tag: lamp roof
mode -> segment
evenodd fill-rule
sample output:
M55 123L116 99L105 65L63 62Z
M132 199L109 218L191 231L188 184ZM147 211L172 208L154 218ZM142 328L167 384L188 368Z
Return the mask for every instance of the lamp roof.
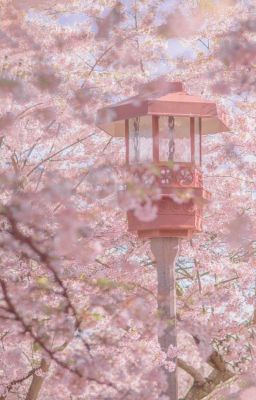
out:
M110 135L120 137L124 136L124 120L140 116L153 115L161 116L162 115L169 115L183 117L202 117L202 133L206 134L230 131L225 122L225 116L213 101L206 100L198 96L191 95L184 91L183 86L181 82L167 82L159 87L154 87L150 90L146 89L143 93L126 99L113 105L110 105L99 110L97 114L97 124L99 128L105 131Z

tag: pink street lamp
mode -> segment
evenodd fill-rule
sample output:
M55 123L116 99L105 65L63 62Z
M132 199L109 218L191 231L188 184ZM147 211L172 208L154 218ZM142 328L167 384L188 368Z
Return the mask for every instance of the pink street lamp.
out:
M229 131L215 103L196 96L192 96L185 92L181 82L168 82L158 90L142 95L138 95L113 105L104 108L98 111L98 126L113 137L121 137L125 138L126 154L126 163L130 166L140 166L144 164L152 164L159 169L158 183L161 190L161 197L156 203L158 211L157 217L153 221L143 222L136 217L132 210L127 213L129 231L136 232L139 238L150 239L152 251L156 259L158 279L158 308L160 317L166 324L165 330L159 331L159 342L163 351L167 351L170 345L177 346L176 321L175 270L175 262L178 251L179 238L191 238L193 234L202 230L202 219L203 203L207 202L211 196L209 192L204 189L201 169L202 161L202 139L203 135ZM164 394L170 399L174 400L178 399L177 386L177 367L174 373L165 372L168 380L168 388ZM175 202L175 196L190 199L184 202Z

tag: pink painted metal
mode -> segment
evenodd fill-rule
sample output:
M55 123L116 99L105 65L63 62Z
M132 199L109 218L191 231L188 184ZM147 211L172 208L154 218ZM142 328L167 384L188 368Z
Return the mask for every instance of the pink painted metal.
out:
M190 126L190 130L191 146L191 162L194 163L195 163L195 118L191 118Z
M157 116L153 116L152 119L152 123L153 149L153 161L154 163L158 163L159 161L159 133L158 118Z
M127 120L125 120L125 139L126 155L126 164L129 165L129 121Z
M103 108L98 111L97 118L97 125L103 130L112 136L121 137L125 135L125 131L124 120L131 118L146 115L165 115L195 117L202 117L202 134L209 134L230 131L225 122L223 113L214 102L195 96L190 95L183 90L182 82L168 82L157 90L150 93L148 92L137 95L115 104Z
M161 196L159 200L154 202L159 212L153 221L145 222L138 219L132 210L127 213L129 231L137 233L139 237L144 239L162 237L179 237L190 238L194 233L202 231L202 223L203 205L209 201L211 197L210 193L204 189L202 175L200 168L202 159L201 138L202 134L223 132L229 130L227 126L222 119L221 115L215 103L196 96L191 96L184 91L181 82L170 82L156 88L152 91L141 94L102 109L98 113L98 126L113 136L120 137L125 136L126 154L126 163L129 164L130 156L129 118L151 115L152 123L148 129L152 129L151 146L151 161L158 170L156 181L161 191ZM174 162L174 158L168 161L160 162L160 136L159 119L162 116L189 119L188 127L190 138L190 162ZM132 171L136 175L145 173L143 163L137 160ZM195 144L196 129L199 136L199 144ZM198 124L196 128L196 119ZM177 137L174 141L180 139Z
M157 216L153 221L143 222L136 217L133 211L127 212L128 224L128 231L137 233L139 237L143 239L157 237L176 237L191 238L193 234L202 230L202 217L203 205L209 202L211 198L211 194L203 188L202 174L199 168L192 164L181 163L173 168L163 164L157 164L156 167L159 168L159 176L157 179L157 183L161 190L161 199L152 204L157 206L158 212ZM139 166L136 173L139 174Z

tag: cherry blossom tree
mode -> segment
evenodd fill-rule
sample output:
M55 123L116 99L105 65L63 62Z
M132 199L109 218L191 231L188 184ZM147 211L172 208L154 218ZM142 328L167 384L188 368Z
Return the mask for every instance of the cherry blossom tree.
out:
M161 367L173 369L173 360L178 357L180 396L188 400L223 396L245 400L252 397L256 390L249 373L254 367L256 309L255 304L255 190L254 173L255 161L254 118L255 22L252 18L253 2L233 1L182 1L178 3L159 1L67 1L1 0L1 11L3 23L0 32L1 60L0 94L2 102L0 119L1 181L0 214L1 218L0 331L0 400L35 399L161 399L167 383ZM180 256L177 263L178 329L178 349L172 348L164 355L157 342L157 326L160 320L157 314L155 262L148 246L126 231L125 210L135 206L139 218L154 218L155 210L148 202L144 208L138 200L143 192L146 198L157 196L157 187L136 181L124 168L124 144L116 139L111 139L95 126L96 111L102 106L140 90L146 92L156 85L164 84L163 75L170 80L182 80L190 92L214 98L225 110L233 133L214 136L204 141L204 172L206 185L213 194L213 202L205 209L204 232L189 241L182 241ZM193 52L193 59L173 58L169 44L174 38ZM129 198L118 199L118 188L127 180L133 183Z

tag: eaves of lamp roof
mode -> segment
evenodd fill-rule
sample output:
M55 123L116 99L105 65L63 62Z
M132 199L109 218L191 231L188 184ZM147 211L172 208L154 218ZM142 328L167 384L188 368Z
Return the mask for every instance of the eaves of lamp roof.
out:
M201 97L188 94L183 89L182 82L170 82L159 89L155 88L152 92L148 91L145 91L141 94L131 97L112 105L110 105L99 110L97 114L97 125L103 129L105 124L121 121L131 118L149 115L169 115L176 116L209 118L214 120L214 133L219 132L229 131L229 129L225 123L222 112L217 106L215 102L201 98Z

